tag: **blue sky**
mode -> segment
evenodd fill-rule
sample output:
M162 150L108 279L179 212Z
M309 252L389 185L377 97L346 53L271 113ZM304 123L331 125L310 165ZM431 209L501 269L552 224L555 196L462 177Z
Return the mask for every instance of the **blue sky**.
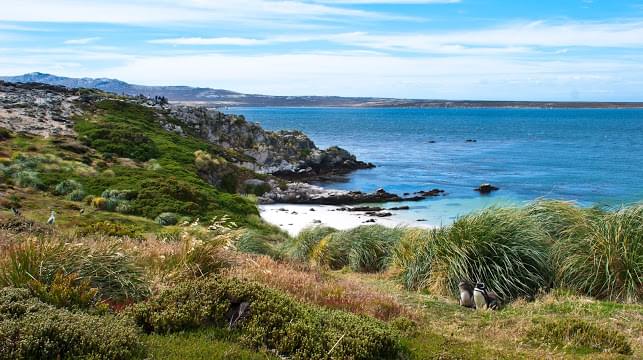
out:
M498 1L470 0L140 0L3 0L0 15L0 75L13 75L36 71L75 77L111 77L134 83L153 85L188 85L230 89L243 92L288 95L327 95L462 99L643 101L643 0L584 0Z

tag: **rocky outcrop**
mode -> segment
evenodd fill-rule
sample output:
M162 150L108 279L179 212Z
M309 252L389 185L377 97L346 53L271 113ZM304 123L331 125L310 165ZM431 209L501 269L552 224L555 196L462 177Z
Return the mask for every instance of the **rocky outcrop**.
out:
M382 189L369 193L357 191L352 191L325 189L321 187L305 183L296 182L286 184L280 187L273 183L272 190L259 197L259 201L264 204L275 203L308 204L335 205L346 205L366 203L398 202L405 201L416 201L425 200L425 196L402 197L396 194L390 193ZM374 209L383 209L372 207L362 207L363 211L374 211Z
M493 185L487 183L483 183L485 184L481 184L478 188L475 188L474 191L476 191L480 193L481 194L488 194L494 191L500 190L499 189L499 188Z
M260 173L272 174L287 179L307 179L327 175L346 173L358 169L374 167L375 165L359 161L347 151L338 147L334 147L324 150L319 149L305 134L299 131L282 131L274 132L265 130L258 124L246 121L243 116L225 114L221 112L203 107L196 107L178 105L169 107L169 115L173 121L168 121L163 125L167 130L181 132L188 131L218 145L235 150L251 158L253 161L244 161L239 165Z
M75 103L78 98L77 92L61 87L39 84L19 84L7 83L0 81L0 126L13 131L27 133L47 137L58 135L74 135L72 117L82 112Z

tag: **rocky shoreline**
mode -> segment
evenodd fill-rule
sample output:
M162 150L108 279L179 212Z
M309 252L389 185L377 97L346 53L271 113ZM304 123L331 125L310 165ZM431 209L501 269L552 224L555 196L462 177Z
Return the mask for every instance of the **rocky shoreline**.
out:
M390 193L383 189L379 189L374 192L369 193L358 191L353 191L326 189L319 186L301 182L292 182L282 186L276 186L276 184L271 184L271 190L259 197L259 203L264 204L284 203L293 204L332 205L350 205L366 203L375 203L396 202L419 201L432 197L446 195L445 191L438 189L434 189L427 191L421 191L411 194L401 196L397 194Z

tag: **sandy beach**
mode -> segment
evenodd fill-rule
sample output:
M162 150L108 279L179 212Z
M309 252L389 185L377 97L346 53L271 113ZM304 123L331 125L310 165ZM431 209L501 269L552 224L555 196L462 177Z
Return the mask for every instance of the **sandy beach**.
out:
M329 226L341 230L350 229L362 225L370 225L377 224L389 227L402 226L430 228L434 226L424 222L411 221L402 218L393 211L393 215L389 217L375 217L366 215L364 212L356 212L340 211L338 206L316 205L274 204L259 206L261 216L264 220L285 230L291 235L295 235L305 228L313 226Z

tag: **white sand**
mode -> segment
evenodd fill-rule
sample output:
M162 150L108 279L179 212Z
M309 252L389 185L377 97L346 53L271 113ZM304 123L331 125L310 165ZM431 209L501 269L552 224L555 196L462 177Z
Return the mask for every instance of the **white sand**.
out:
M338 206L314 205L272 204L259 206L261 216L265 221L278 226L292 235L295 235L303 229L307 227L320 225L327 226L342 230L350 229L362 225L369 225L378 224L389 227L401 226L418 227L434 227L426 223L420 222L410 222L397 216L395 211L391 211L393 216L380 218L367 215L363 212L337 211ZM376 222L365 222L373 218Z

